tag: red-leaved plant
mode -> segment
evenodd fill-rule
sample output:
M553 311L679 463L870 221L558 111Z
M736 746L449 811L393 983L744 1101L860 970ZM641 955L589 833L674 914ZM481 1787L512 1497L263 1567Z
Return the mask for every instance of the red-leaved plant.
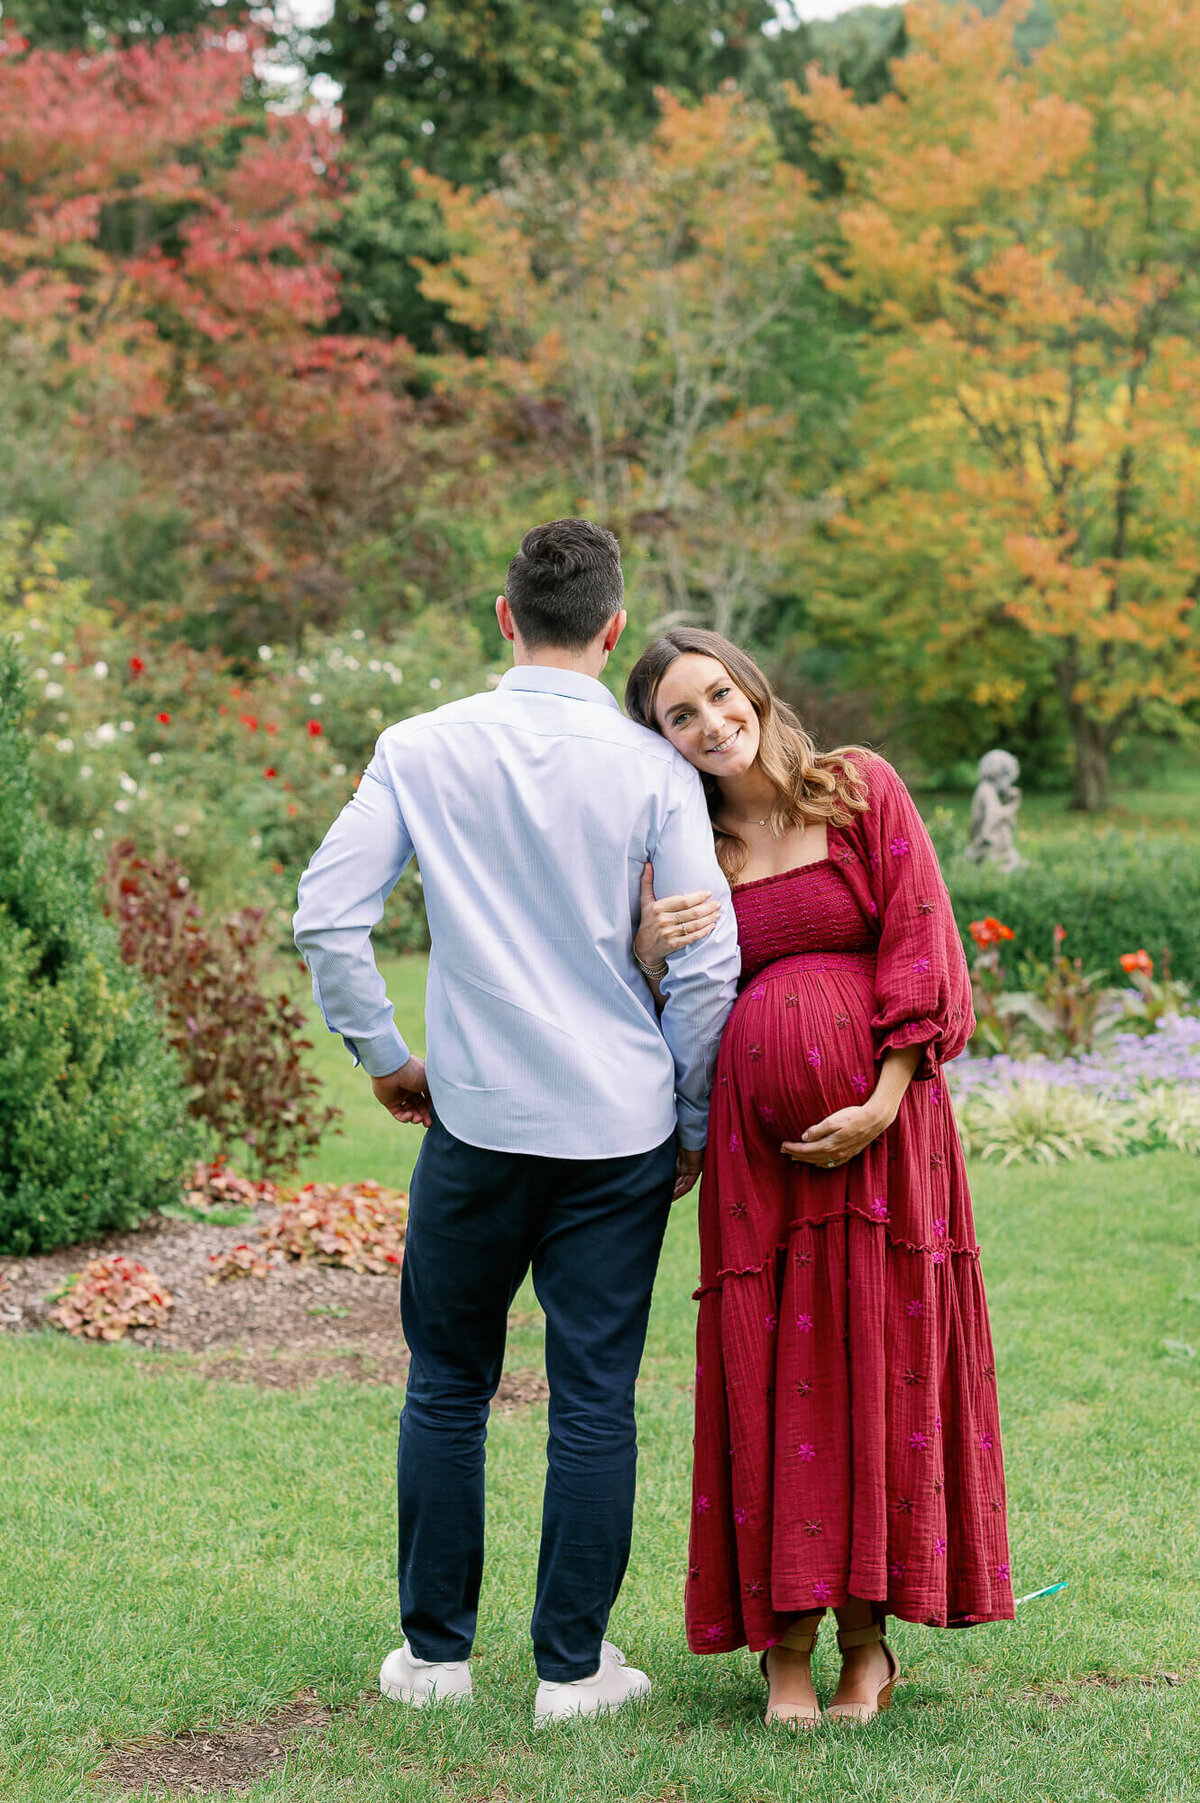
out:
M220 1282L246 1277L265 1279L269 1276L273 1267L268 1256L261 1249L242 1243L232 1248L209 1256L205 1281L208 1286L213 1286Z
M295 1169L303 1154L315 1147L339 1110L317 1106L321 1083L302 1060L311 1043L303 1036L304 1017L285 992L268 994L263 984L268 920L265 909L247 908L215 924L207 922L182 867L171 858L155 863L139 856L130 840L113 847L106 869L107 906L118 922L122 957L152 983L163 1005L167 1038L178 1053L191 1086L190 1112L210 1127L220 1144L242 1139L260 1172Z
M254 1207L261 1203L271 1205L276 1202L278 1193L275 1184L266 1179L255 1181L240 1176L230 1168L223 1153L211 1162L199 1161L195 1164L184 1202L194 1208L204 1211Z
M402 1262L408 1203L406 1193L389 1190L374 1182L365 1181L356 1185L311 1184L284 1200L276 1220L262 1230L270 1250L278 1250L293 1259L342 1266L360 1272L382 1273L398 1270Z
M48 1313L48 1321L73 1336L110 1341L120 1340L130 1328L155 1328L163 1325L174 1300L155 1276L141 1263L120 1254L90 1261L82 1271L71 1277L58 1295L57 1306Z

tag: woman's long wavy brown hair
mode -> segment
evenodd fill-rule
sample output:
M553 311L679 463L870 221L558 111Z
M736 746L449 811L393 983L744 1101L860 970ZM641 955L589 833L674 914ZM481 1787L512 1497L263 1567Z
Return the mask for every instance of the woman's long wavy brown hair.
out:
M649 644L627 677L625 708L632 719L662 734L654 709L658 691L667 670L680 655L702 655L722 663L733 684L747 696L758 718L760 733L759 763L777 792L769 823L776 837L795 827L820 822L843 827L868 806L864 773L848 755L866 752L864 747L846 746L820 754L792 708L774 693L764 673L748 655L717 632L696 628L677 628L666 633ZM749 849L740 837L719 828L713 819L717 858L729 882L734 882L746 863ZM720 809L720 790L716 779L701 772L711 818Z

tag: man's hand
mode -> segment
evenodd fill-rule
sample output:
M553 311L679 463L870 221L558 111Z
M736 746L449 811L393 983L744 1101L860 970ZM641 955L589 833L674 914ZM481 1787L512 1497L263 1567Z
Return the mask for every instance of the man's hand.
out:
M424 1060L411 1055L407 1064L388 1076L372 1078L372 1089L376 1098L398 1122L429 1127L431 1123L431 1099L427 1090Z
M672 1201L679 1200L693 1188L702 1171L705 1149L690 1150L679 1148L677 1154L676 1176Z

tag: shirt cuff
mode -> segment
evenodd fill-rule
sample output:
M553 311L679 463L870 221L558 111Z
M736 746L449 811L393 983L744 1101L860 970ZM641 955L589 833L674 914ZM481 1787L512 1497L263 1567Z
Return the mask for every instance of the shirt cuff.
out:
M370 1077L385 1077L403 1067L412 1055L397 1029L393 1026L385 1033L368 1038L353 1038L343 1035L344 1042L353 1055L356 1065L360 1064Z
M680 1148L690 1151L704 1150L708 1135L708 1110L697 1110L693 1105L677 1098L677 1125Z

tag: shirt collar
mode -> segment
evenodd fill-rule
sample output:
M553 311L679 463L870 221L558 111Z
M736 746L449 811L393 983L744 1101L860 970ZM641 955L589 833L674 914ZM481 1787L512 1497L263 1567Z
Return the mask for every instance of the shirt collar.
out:
M619 703L607 688L598 680L579 672L549 666L532 664L511 667L500 680L499 688L545 693L608 706L619 710Z

